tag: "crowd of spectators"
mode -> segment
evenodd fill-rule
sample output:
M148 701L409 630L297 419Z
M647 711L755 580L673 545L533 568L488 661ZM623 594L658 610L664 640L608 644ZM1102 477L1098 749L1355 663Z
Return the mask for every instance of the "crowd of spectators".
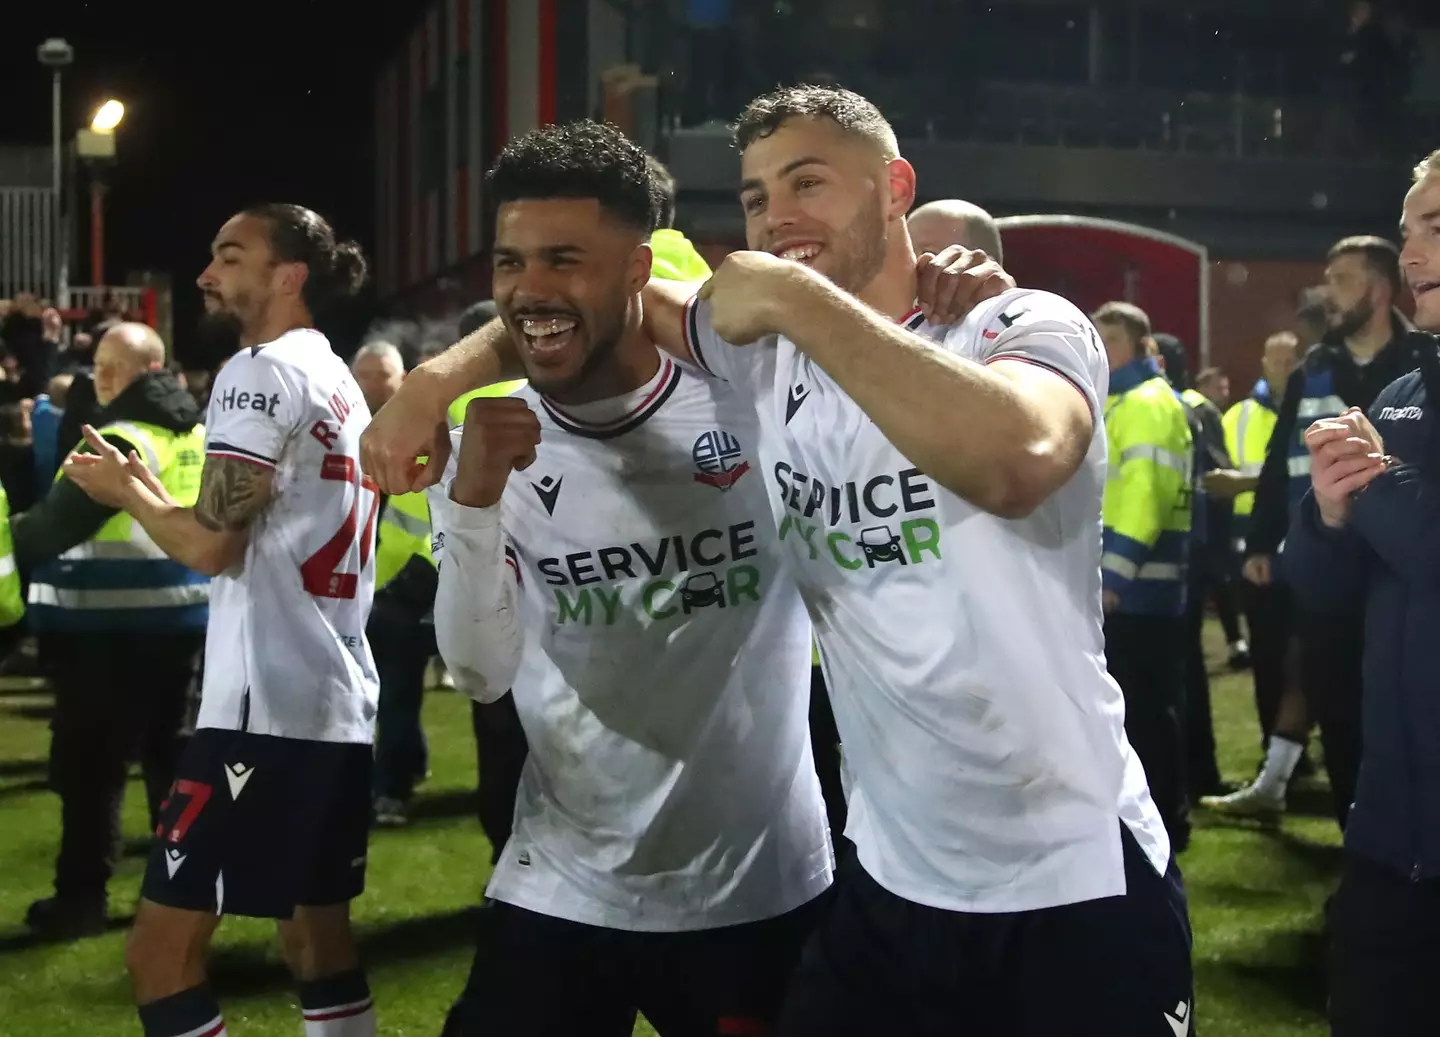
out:
M95 414L94 363L95 346L110 328L136 316L119 296L110 296L102 307L68 321L52 301L25 291L0 301L0 483L6 491L12 512L23 512L44 495L65 453L80 441L80 426ZM177 371L203 406L208 377L198 372Z

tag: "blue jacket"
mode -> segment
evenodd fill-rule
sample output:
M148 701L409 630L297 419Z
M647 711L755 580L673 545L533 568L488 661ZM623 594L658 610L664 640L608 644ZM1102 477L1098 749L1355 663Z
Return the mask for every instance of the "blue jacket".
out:
M64 412L55 406L49 395L41 394L36 400L32 415L32 434L37 484L42 490L50 486L60 465L59 428Z
M1428 402L1427 381L1440 399L1440 357L1435 339L1412 335L1417 347L1430 350L1419 371L1402 376L1382 391L1369 411L1371 420L1384 439L1386 451L1402 463L1378 476L1354 498L1346 528L1332 531L1321 523L1312 492L1303 498L1283 549L1286 575L1302 605L1317 612L1353 615L1356 603L1364 601L1363 747L1358 785L1345 836L1346 849L1415 879L1440 877L1440 635L1440 417Z
M1246 543L1246 555L1276 555L1309 484L1308 455L1303 446L1303 434L1313 421L1325 415L1337 415L1350 405L1368 410L1385 387L1416 368L1411 327L1397 314L1392 321L1392 339L1366 364L1357 364L1338 333L1332 332L1310 350L1285 387L1255 497Z

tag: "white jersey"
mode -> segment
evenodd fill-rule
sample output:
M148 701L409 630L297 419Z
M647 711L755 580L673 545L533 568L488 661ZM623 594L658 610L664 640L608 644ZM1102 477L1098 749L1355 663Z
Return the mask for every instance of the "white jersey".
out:
M1128 825L1158 871L1164 871L1170 850L1138 759L1125 739L1123 697L1106 670L1100 599L1101 502L1106 475L1106 439L1101 414L1109 380L1105 356L1088 319L1067 301L1042 291L1012 290L980 306L957 326L933 327L912 313L905 326L952 353L981 364L1005 357L1037 364L1065 376L1083 394L1095 418L1094 436L1082 467L1068 483L1025 520L998 519L945 490L906 459L820 366L782 337L738 349L718 338L710 324L708 303L692 301L685 317L688 342L700 363L756 402L761 424L760 450L775 519L811 612L852 785L847 831L867 872L892 893L918 904L972 913L1025 911L1124 894L1121 824Z
M365 633L374 587L375 520L379 494L360 469L359 438L371 417L359 388L324 336L312 330L295 330L270 343L239 351L215 378L207 414L206 458L238 460L274 470L272 498L251 526L243 563L213 580L199 727L232 729L297 739L355 743L371 742L379 685Z
M796 587L784 569L758 470L754 413L733 393L666 357L652 382L620 399L564 409L528 389L517 393L541 419L542 439L535 464L511 477L498 507L466 509L448 500L461 440L456 429L450 470L430 496L440 577L436 608L437 638L459 685L487 699L503 693L508 677L530 748L518 791L513 832L489 882L488 896L540 913L596 926L635 931L682 931L726 926L777 916L818 896L832 881L827 821L807 737L811 630ZM495 668L508 643L517 659L484 689L470 684L472 673ZM508 588L504 603L477 607L500 581Z

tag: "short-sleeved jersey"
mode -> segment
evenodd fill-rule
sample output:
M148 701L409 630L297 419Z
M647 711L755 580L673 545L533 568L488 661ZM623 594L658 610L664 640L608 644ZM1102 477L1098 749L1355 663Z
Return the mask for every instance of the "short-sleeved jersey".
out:
M700 363L755 402L761 425L760 450L775 520L811 612L852 784L847 831L867 871L892 893L918 903L958 911L1002 912L1038 909L1124 893L1120 824L1128 825L1156 868L1163 871L1170 851L1139 762L1125 738L1122 694L1106 671L1100 599L1101 499L1107 471L1102 406L1108 383L1106 358L1088 318L1061 297L1030 290L1012 290L978 307L958 326L932 327L916 312L904 325L940 348L981 365L1009 358L1050 369L1075 384L1096 418L1093 440L1077 474L1026 519L997 518L946 490L907 459L818 364L782 337L739 348L722 341L710 327L708 303L692 301L685 317L689 346Z
M215 379L207 414L207 466L221 458L273 469L272 498L251 526L243 563L213 580L199 727L225 728L298 739L337 742L371 742L379 684L364 631L374 590L375 521L379 494L360 468L359 439L371 416L357 384L321 333L296 329L270 343L237 352Z
M793 580L785 572L757 466L755 419L747 403L712 380L666 357L650 383L626 397L580 408L562 408L528 388L516 393L539 417L543 434L534 465L511 475L499 507L508 563L518 572L522 653L512 692L530 746L518 793L514 828L489 885L488 896L557 918L632 931L684 931L744 923L783 914L814 898L830 884L832 865L824 809L808 741L809 623ZM444 528L461 437L456 429L450 469L430 493L441 581L447 579L447 556L463 542Z

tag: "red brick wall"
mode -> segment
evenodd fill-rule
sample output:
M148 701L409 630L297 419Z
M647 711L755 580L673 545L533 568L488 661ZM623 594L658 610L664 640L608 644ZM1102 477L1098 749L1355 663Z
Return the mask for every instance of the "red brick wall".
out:
M1265 339L1276 331L1294 329L1293 318L1303 289L1322 282L1324 261L1304 262L1266 260L1250 262L1232 259L1212 262L1210 284L1210 362L1230 375L1232 396L1236 399L1243 398L1260 375L1260 358Z

